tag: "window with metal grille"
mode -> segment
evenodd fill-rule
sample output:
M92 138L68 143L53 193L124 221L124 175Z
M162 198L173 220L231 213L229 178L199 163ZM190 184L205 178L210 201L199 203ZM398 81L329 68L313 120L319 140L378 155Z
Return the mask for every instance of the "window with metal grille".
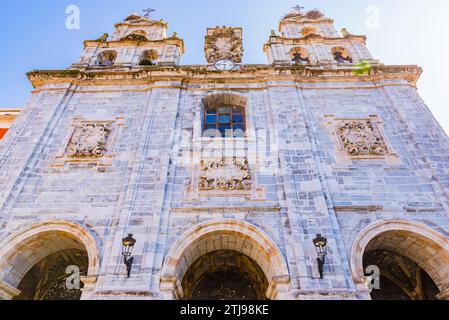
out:
M245 129L245 111L243 107L231 106L223 106L221 107L206 107L204 115L204 125L203 129L206 136L212 136L216 137L221 135L221 137L243 137Z

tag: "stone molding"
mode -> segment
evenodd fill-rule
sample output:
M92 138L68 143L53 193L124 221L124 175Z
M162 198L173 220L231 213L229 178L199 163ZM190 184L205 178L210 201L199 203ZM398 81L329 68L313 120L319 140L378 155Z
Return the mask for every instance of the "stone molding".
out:
M218 213L222 214L230 212L255 213L265 212L266 213L278 213L281 211L281 207L273 206L237 206L239 207L231 206L227 207L225 206L213 207L215 206L199 207L193 207L187 206L185 207L181 207L171 208L170 211L172 213L207 213L205 214L212 213Z
M123 70L115 68L113 74L104 70L97 70L93 72L87 72L79 70L45 70L28 72L27 76L35 89L47 84L64 83L87 84L91 82L96 85L117 83L118 85L131 84L149 84L155 81L181 81L185 82L200 81L209 81L216 78L221 80L226 79L231 82L235 80L241 82L243 78L248 83L261 82L266 82L269 75L273 81L278 78L303 83L328 80L335 82L368 82L366 81L377 82L387 79L407 80L414 87L423 70L416 66L373 66L368 74L362 76L356 75L354 67L342 68L338 69L290 65L286 66L254 65L243 65L238 70L226 73L209 70L207 66L198 65L194 66L174 66L170 67L156 66L149 71L138 68L130 71L128 66Z
M1 280L0 281L0 300L11 300L15 297L19 295L20 295L21 291L16 288L11 286L7 283Z
M439 293L436 297L440 300L449 300L449 289L447 289Z

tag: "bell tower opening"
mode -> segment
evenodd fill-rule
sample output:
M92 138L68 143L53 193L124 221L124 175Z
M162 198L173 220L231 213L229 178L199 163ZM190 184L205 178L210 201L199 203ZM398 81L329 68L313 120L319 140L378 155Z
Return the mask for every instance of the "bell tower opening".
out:
M184 277L182 284L186 300L266 300L265 296L268 288L268 282L263 272L256 262L247 256L239 252L231 250L218 250L202 256L191 265Z

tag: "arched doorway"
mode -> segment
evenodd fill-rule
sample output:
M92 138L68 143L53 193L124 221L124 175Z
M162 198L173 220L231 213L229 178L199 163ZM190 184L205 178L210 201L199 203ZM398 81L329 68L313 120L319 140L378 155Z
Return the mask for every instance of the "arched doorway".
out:
M422 300L447 299L449 287L449 239L427 226L422 224L406 221L388 221L386 222L379 222L367 228L359 235L354 243L351 256L351 267L360 290L363 290L365 271L367 267L374 266L378 268L380 273L380 287L370 291L370 298L374 300Z
M77 300L81 299L83 285L81 277L97 275L99 256L95 239L90 233L81 226L75 223L62 221L55 221L33 225L17 233L10 235L0 243L0 284L1 296L6 299L31 300Z
M235 300L256 299L286 299L290 279L286 263L278 247L263 231L248 223L238 220L215 220L198 225L188 231L177 240L168 253L165 259L162 272L160 289L166 299L211 299L216 300L231 299Z
M218 250L202 256L190 266L183 279L182 286L184 289L184 298L190 300L264 300L268 287L268 282L263 272L254 260L239 252L231 250Z
M43 259L30 269L18 286L18 289L21 293L12 300L80 300L82 293L81 288L84 286L81 280L76 283L69 278L73 275L71 268L73 265L81 277L87 276L88 259L86 250L72 249L68 249L57 252Z

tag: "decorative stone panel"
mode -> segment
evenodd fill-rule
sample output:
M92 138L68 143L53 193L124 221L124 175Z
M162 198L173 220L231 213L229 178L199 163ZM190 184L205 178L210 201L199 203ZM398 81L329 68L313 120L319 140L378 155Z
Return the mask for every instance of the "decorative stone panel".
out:
M57 157L53 167L63 166L67 163L83 163L96 164L102 166L111 166L113 157L112 150L117 132L119 127L123 126L123 118L118 118L115 120L94 120L74 119L71 128L69 136L66 140L65 148L61 151Z
M347 121L342 121L336 129L337 134L344 149L347 153L353 156L365 156L367 155L382 156L388 153L388 150L383 138L374 123L370 120L349 120Z
M376 116L371 116L367 118L336 118L333 116L327 116L327 125L337 144L337 158L358 159L387 159L392 160L397 159L396 155L388 144L381 129L381 120Z
M214 190L221 191L236 191L234 190L246 191L251 190L252 181L248 161L245 159L237 159L226 159L206 161L203 160L200 165L200 174L199 191L210 191Z
M243 51L242 30L241 28L230 28L224 27L222 28L209 28L207 31L207 35L205 41L205 52L206 58L208 63L213 63L217 61L226 59L231 60L237 63L241 63L242 61Z
M187 187L186 192L186 198L189 200L197 200L202 196L207 196L240 197L244 196L251 200L265 200L265 192L263 188L257 188L255 181L255 177L246 158L209 158L201 160L199 165L194 167L193 178Z

